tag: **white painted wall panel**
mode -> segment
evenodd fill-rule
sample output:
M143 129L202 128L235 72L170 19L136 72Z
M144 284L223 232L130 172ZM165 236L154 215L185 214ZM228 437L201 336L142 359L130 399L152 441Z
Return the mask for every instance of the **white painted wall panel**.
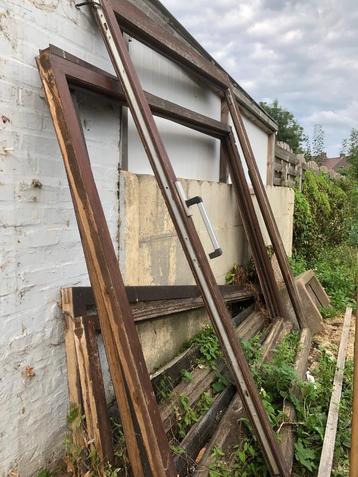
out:
M242 116L243 120L250 142L258 167L264 185L266 185L267 179L267 169L268 147L268 141L269 136L254 123L244 116ZM229 124L233 129L236 142L242 162L242 163L248 183L251 184L243 153L236 134L233 127L233 124L230 117Z
M129 45L129 51L136 68L144 89L149 92L216 119L220 119L221 102L220 98L193 78L182 68L173 62L135 40L130 40ZM161 118L156 118L157 124L177 177L217 181L219 177L219 152L220 148L219 141ZM144 150L140 142L133 120L129 118L129 151L128 167L131 172L151 175L152 171Z

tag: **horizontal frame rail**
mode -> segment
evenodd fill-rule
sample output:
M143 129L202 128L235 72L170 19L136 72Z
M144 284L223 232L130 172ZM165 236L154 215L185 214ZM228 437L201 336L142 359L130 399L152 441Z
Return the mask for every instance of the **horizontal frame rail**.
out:
M119 81L116 77L105 71L66 52L55 46L51 45L46 49L42 51L48 54L52 65L65 75L70 85L84 88L91 91L109 96L117 99L122 105L127 106L127 102L123 90ZM212 118L199 113L147 92L144 92L151 110L154 115L167 119L215 138L220 139L230 132L229 127L225 124Z
M199 288L194 285L184 286L126 286L125 289L129 302L135 307L138 302L153 302L164 301L164 307L166 302L179 301L178 308L180 311L180 305L186 306L184 300L194 298L200 298L201 294ZM87 314L92 309L96 307L95 298L91 287L70 287L63 290L71 290L72 307L74 316L82 316ZM221 285L219 288L225 301L229 302L242 301L253 298L255 294L251 288L240 288L234 285ZM202 300L195 300L198 304L196 307L204 306Z

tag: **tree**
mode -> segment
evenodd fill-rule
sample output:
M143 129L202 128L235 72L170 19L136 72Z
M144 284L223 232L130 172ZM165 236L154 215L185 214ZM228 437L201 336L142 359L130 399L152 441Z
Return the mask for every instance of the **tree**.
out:
M346 155L348 163L349 163L348 174L353 179L357 181L358 179L358 129L352 128L351 132L348 138L343 141L343 145L342 152Z
M315 124L314 126L312 142L312 159L320 165L322 164L324 158L325 148L325 133L321 124Z
M295 153L299 153L303 152L303 146L305 139L305 137L302 126L299 125L293 114L283 108L279 104L276 98L270 105L266 102L260 102L260 106L275 120L278 126L277 140L287 143Z

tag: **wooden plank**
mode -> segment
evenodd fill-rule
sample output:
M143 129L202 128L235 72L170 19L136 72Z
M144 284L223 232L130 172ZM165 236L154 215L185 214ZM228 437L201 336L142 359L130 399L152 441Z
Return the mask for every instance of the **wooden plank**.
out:
M68 384L69 402L72 403L80 409L82 408L82 399L81 395L79 371L78 370L74 339L75 321L75 316L73 312L72 288L61 289L62 307L65 317L65 343L67 366L67 378Z
M280 434L280 445L288 465L290 471L292 471L294 456L294 428L290 423L295 422L296 414L293 405L289 402L285 401L283 408L283 413L285 414L287 422L282 428ZM305 328L301 331L300 340L298 346L298 350L295 362L295 372L298 378L302 380L305 378L305 374L307 369L307 365L312 343L312 334L309 328ZM299 390L295 387L293 387L292 392L299 398Z
M192 369L200 354L199 346L193 344L192 346L179 355L175 357L164 366L156 371L151 377L152 386L154 390L157 390L163 380L169 382L174 387L178 384L181 379L181 371L184 369ZM253 310L253 306L252 304L233 318L233 323L235 327L242 325L241 331L244 332L244 322L250 315L254 316ZM255 321L256 316L254 318Z
M133 472L139 476L144 475L141 463L138 436L134 429L138 425L142 441L153 475L164 476L176 476L168 444L156 405L138 336L135 327L116 256L92 172L82 129L75 110L67 81L63 74L53 70L48 56L45 52L37 59L40 74L55 130L61 150L72 196L86 261L92 286L96 300L105 346L122 420L130 460Z
M242 433L242 427L240 423L245 416L244 409L240 396L236 394L222 418L215 432L210 440L206 445L206 450L196 470L193 475L196 477L208 477L210 464L212 463L212 454L215 447L223 450L227 450L238 444L239 444ZM280 342L289 331L290 327L284 326L283 320L277 320L273 325L263 344L262 350L265 360L270 360L273 348Z
M72 290L70 289L61 289L62 307L65 317L65 348L66 352L67 374L68 396L70 408L75 407L82 416L83 406L80 379L75 344L75 318L73 313ZM82 447L84 442L83 441L82 429L77 427L72 430L72 439L75 445Z
M83 400L86 419L86 428L88 437L93 443L101 462L104 466L107 462L112 463L114 456L112 442L112 435L105 394L100 360L94 321L91 317L82 317L76 318L75 335L75 343L77 360L81 383L81 389Z
M217 424L220 420L222 415L226 410L235 393L235 387L232 385L228 385L230 386L217 396L216 396L212 405L209 410L189 431L185 437L180 443L181 454L176 456L174 460L179 477L184 477L190 475L193 467L195 457L213 433Z
M276 144L275 149L275 157L276 157L283 160L284 161L294 165L294 166L298 164L298 162L297 155L280 147L280 146Z
M355 327L355 331L354 354L354 365L353 388L352 418L351 448L350 451L350 477L358 477L358 289L357 292L356 308Z
M200 297L177 300L166 300L142 302L136 303L131 305L132 312L135 323L145 322L144 321L164 318L176 314L191 310L199 309L205 307L204 300ZM246 294L241 292L242 291L226 293L224 296L225 303L230 304L240 302L244 302L252 299L252 291L248 290ZM79 301L76 306L76 316L81 316L80 311L83 310L83 313L90 314L94 314L96 322L96 328L99 333L100 327L95 305L88 305L84 302Z
M192 375L192 379L190 382L184 381L174 388L169 399L168 399L160 405L160 412L163 422L165 430L168 433L171 428L175 426L177 417L175 409L178 405L181 396L184 395L188 397L189 403L192 407L206 389L207 391L217 375L217 372L222 372L226 366L224 361L218 364L217 370L213 371L206 367L202 368L198 367L193 370ZM261 313L255 312L246 319L242 324L238 326L235 332L236 339L247 340L256 335L265 326L265 321Z
M174 307L180 311L180 305L183 304L183 306L190 305L189 299L198 299L197 301L192 300L194 308L203 304L199 287L195 286L126 286L125 288L128 299L131 304L134 315L137 311L137 318L140 316L139 310L143 307L143 318L145 317L144 310L149 310L151 306L156 307L161 307L160 301L163 301L163 311L167 306L169 310L170 306L178 305ZM71 287L72 300L73 316L81 316L86 314L96 306L94 295L91 287ZM230 285L221 285L219 288L226 302L245 300L254 296L252 289ZM184 311L190 308L183 308Z
M230 87L226 92L226 97L230 113L243 153L255 194L276 256L294 309L299 323L302 328L306 326L306 321L301 302L296 287L292 273L290 269L287 257L274 215L266 193L250 143L232 88ZM278 316L285 316L283 312Z
M352 312L352 308L347 308L345 314L342 332L337 359L336 370L333 383L333 387L328 414L326 427L319 467L317 477L329 477L331 474L333 462L335 444L339 413L339 408L341 396L344 374L345 363L348 344L350 327Z

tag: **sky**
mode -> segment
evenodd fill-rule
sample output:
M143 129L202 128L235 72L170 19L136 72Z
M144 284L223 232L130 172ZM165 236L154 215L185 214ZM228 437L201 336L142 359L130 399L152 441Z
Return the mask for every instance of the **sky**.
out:
M340 153L343 139L347 137L353 127L358 129L358 0L161 0L168 9L201 44L256 101L271 101L277 98L283 107L293 113L308 135L312 137L314 125L321 124L325 132L325 143L328 156L332 157Z

